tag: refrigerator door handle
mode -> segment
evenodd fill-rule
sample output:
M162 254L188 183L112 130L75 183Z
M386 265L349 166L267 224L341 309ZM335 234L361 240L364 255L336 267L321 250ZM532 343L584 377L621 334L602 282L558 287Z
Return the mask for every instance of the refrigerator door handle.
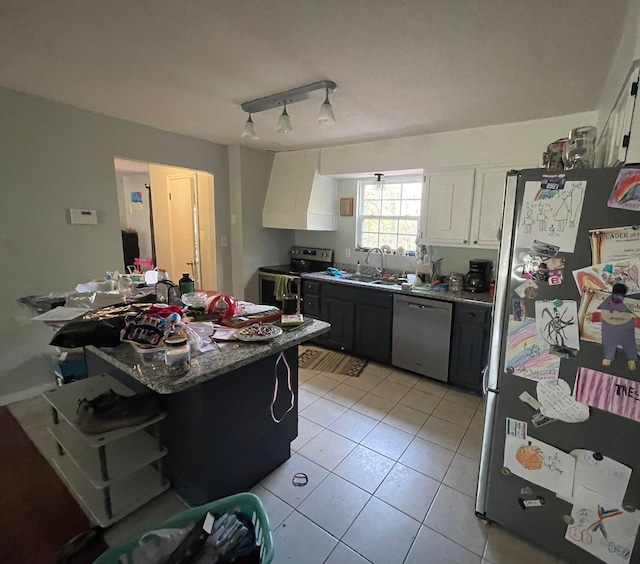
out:
M483 376L483 380L482 385L483 395L486 396L488 392L488 374L489 366L488 364L483 368L482 372Z
M496 282L494 308L492 322L487 383L486 389L497 391L499 368L501 360L502 342L502 336L505 317L513 248L512 243L514 232L514 221L516 213L516 190L519 173L513 172L507 175L505 192L504 211L502 223L502 236L500 245L498 265L498 274Z
M497 396L495 392L489 391L486 395L486 401L484 425L481 452L476 501L475 508L476 514L480 516L486 516L487 489L489 472L491 443L494 430L494 416L496 408Z

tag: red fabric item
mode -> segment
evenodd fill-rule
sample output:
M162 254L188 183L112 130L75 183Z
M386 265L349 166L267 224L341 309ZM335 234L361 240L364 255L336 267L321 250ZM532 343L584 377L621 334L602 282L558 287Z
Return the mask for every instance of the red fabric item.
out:
M172 314L172 313L176 313L182 316L182 309L178 306L172 305L160 306L155 304L147 309L145 313L150 313L159 315L164 318L165 318Z

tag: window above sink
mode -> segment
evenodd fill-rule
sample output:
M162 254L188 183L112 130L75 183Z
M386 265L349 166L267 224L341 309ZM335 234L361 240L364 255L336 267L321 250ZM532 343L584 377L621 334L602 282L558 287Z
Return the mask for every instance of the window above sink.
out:
M423 180L421 176L405 176L383 177L384 181L380 187L373 179L363 179L358 182L358 212L357 235L358 245L362 248L380 247L387 252L394 252L398 249L413 249L420 224L421 201L423 185Z

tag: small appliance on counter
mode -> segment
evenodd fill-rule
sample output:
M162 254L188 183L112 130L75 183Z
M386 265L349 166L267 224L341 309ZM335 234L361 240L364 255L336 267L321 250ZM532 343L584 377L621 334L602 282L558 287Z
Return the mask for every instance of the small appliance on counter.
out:
M493 265L492 261L483 259L469 260L470 269L464 277L464 286L465 290L476 293L489 291L491 279L491 274Z

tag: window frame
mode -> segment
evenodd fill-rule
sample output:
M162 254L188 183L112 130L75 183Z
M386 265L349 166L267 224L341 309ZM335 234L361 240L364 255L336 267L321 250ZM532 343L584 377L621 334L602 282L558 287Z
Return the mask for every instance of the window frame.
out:
M363 221L366 219L376 219L383 220L387 219L399 221L404 219L417 221L417 231L415 234L416 238L421 230L422 209L424 197L424 174L411 174L401 176L385 177L385 183L392 184L419 183L422 188L420 198L420 212L417 216L399 215L369 215L364 213L364 186L372 184L373 180L370 177L357 179L357 194L356 248L363 250L368 250L371 248L362 244L363 229ZM403 198L400 196L399 201L401 211ZM396 236L401 235L397 230ZM378 230L378 237L382 233Z

